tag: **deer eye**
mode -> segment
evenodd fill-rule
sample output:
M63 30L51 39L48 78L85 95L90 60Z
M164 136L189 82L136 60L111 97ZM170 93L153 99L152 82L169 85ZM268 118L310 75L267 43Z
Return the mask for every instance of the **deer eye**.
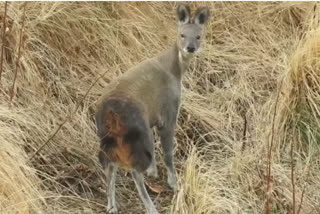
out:
M196 39L199 40L200 38L200 36L197 36Z
M185 38L185 35L183 34L179 35L182 37L180 38Z

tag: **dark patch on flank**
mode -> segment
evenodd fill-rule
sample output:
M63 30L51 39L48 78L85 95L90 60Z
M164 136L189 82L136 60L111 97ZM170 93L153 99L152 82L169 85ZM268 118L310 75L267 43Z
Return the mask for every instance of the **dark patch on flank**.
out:
M130 129L129 129L127 133L126 133L124 138L125 142L129 142L131 141L135 142L138 141L141 136L141 134L140 130L135 127L134 127Z
M108 134L115 137L122 136L123 136L126 131L126 128L124 124L119 115L112 110L110 109L109 108L106 114L106 128L108 132Z
M96 113L96 123L101 143L100 145L101 151L99 154L99 159L102 164L106 164L106 161L117 162L121 167L129 169L134 168L139 171L143 171L147 169L151 162L152 158L152 154L153 142L151 142L150 134L151 132L148 123L144 119L142 106L141 106L135 101L123 96L110 96L103 102Z

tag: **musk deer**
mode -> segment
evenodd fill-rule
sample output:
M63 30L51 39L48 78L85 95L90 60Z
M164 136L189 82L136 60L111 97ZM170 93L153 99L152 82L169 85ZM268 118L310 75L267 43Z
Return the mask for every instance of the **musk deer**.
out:
M154 150L154 142L152 128L157 127L164 154L164 159L168 174L168 185L174 190L178 189L176 173L173 160L173 151L174 129L176 124L180 106L181 92L181 83L182 77L188 67L190 60L195 53L199 52L204 27L209 15L209 11L207 7L198 8L193 17L191 15L189 6L181 4L177 8L178 30L178 35L176 43L168 50L153 58L144 61L129 70L123 75L113 82L108 85L105 93L98 102L95 116L97 128L97 132L101 142L100 146L99 159L105 171L107 187L108 212L113 213L117 212L115 197L115 181L117 169L119 167L130 170L140 197L149 213L154 214L158 212L148 194L145 187L143 173L146 171L149 176L157 177L158 174L156 164Z

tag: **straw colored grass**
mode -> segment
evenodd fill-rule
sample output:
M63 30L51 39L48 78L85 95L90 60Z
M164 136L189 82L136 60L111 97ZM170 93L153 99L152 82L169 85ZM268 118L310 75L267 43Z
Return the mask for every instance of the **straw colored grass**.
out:
M267 174L268 164L267 154L272 138L270 188L270 208L273 213L292 213L294 205L296 213L320 213L320 142L320 43L319 6L311 2L192 2L192 8L201 5L209 6L212 14L200 54L192 62L183 82L183 101L176 133L175 159L179 176L180 190L176 194L170 193L163 194L149 193L161 213L263 213L266 208L268 178ZM106 213L106 189L102 172L97 159L99 145L95 130L93 111L96 101L103 92L103 88L133 65L164 50L174 43L176 37L175 2L129 2L28 2L23 16L24 2L8 2L5 36L1 43L5 45L0 91L0 213ZM145 213L144 208L130 175L122 171L118 175L116 195L121 213ZM156 182L166 186L166 172L163 164L161 147L157 144L157 155L160 175ZM1 31L4 11L4 2L0 2ZM60 130L51 138L60 125ZM275 108L277 112L273 119Z

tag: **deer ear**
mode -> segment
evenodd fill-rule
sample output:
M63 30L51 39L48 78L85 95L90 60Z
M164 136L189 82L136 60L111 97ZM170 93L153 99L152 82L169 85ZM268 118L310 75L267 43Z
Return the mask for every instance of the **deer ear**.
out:
M202 26L208 19L209 15L209 9L207 7L204 7L197 9L197 12L196 10L194 21L195 19L195 23Z
M178 4L177 10L177 14L178 22L180 25L189 23L190 19L190 8L189 6L184 4L180 4L179 6Z
M123 136L125 132L125 127L119 115L112 110L111 109L107 111L106 118L106 128L108 132L109 133L114 136Z

